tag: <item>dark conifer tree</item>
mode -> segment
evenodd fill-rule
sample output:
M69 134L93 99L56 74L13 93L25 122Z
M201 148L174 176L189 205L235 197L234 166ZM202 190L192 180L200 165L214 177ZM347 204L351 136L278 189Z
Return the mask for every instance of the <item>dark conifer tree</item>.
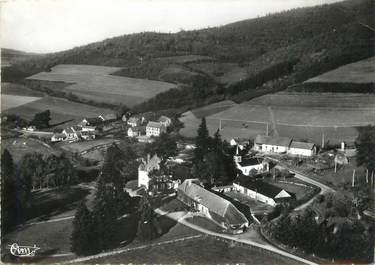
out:
M99 250L98 249L95 242L96 242L95 234L93 232L93 222L92 215L86 206L83 200L78 207L73 222L73 229L71 237L71 248L73 252L79 255L87 255L95 253Z
M196 162L199 161L203 161L204 156L208 153L210 144L210 139L208 130L206 124L206 119L203 117L200 125L197 132L198 134L195 140L196 148L194 151L194 159Z
M139 203L139 208L140 216L138 225L137 238L142 241L148 241L153 239L157 237L158 234L157 229L155 218L155 214L150 204L149 200L147 196L143 196L145 197L142 197Z

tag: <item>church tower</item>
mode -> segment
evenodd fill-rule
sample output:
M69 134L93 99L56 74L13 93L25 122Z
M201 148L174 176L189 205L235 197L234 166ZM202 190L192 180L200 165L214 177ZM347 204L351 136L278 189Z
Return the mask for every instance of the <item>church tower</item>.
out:
M238 144L236 148L236 153L233 158L235 163L240 163L242 161L242 157L239 153L239 149Z

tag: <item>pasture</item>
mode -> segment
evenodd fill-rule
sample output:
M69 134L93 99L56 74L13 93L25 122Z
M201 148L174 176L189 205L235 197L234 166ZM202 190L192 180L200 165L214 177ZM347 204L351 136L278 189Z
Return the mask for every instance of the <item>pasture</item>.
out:
M65 99L53 97L48 96L32 102L14 108L10 108L3 112L6 114L15 114L27 120L32 120L35 114L46 110L50 110L51 114L51 120L50 122L51 126L62 124L66 125L70 124L75 124L80 121L85 117L95 117L101 114L110 113L114 112L108 109L107 109L74 102Z
M22 96L14 95L2 94L1 97L1 110L3 111L9 109L18 107L26 104L40 99L40 97Z
M196 132L200 123L200 117L205 115L207 122L207 126L211 135L215 133L217 129L221 127L221 134L223 138L229 140L233 138L253 138L258 134L265 134L268 126L268 134L277 133L281 136L286 136L302 140L310 140L320 145L323 134L327 143L336 144L342 141L353 142L358 134L357 127L366 126L370 124L375 124L375 96L371 95L344 93L330 94L332 93L287 93L283 92L259 97L244 103L235 105L220 112L213 114L202 112L197 109L183 114L180 120L185 126L180 132L183 136L190 137L196 136Z
M8 95L25 96L38 97L42 97L45 95L44 94L38 91L33 90L23 85L14 83L2 82L1 85L1 95L3 96L4 94Z
M115 72L119 71L122 68L88 65L57 65L51 69L51 72L42 72L27 78L29 80L61 82L72 84L62 88L62 92L71 93L84 100L89 100L116 105L123 104L131 107L155 96L160 93L176 87L174 84L163 82L112 75Z
M363 84L370 83L375 84L375 57L370 58L353 63L342 66L338 68L315 77L308 80L304 83L348 83Z

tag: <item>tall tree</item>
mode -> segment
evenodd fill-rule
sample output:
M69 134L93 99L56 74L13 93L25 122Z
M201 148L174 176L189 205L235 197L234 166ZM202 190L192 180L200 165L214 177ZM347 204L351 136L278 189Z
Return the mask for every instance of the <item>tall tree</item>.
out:
M51 119L50 116L50 110L48 110L38 113L35 114L33 119L30 123L30 125L33 125L37 127L38 129L47 128L49 127L49 123Z
M92 215L86 206L85 202L83 200L79 205L74 217L73 224L73 230L71 236L71 247L72 251L79 255L87 255L95 253L97 250L96 243L95 245L96 239L93 233L93 228L94 230L93 224Z
M206 119L203 117L200 125L197 132L198 134L195 140L196 147L194 151L194 160L197 161L203 161L204 156L208 153L210 144L210 139L208 130L206 124Z
M153 239L157 237L158 234L155 219L155 214L152 208L148 198L149 197L146 196L142 197L139 203L139 208L140 216L138 226L137 236L139 240L144 241L148 241Z
M357 138L355 143L357 150L357 165L359 166L363 166L369 170L372 173L375 169L375 151L374 153L375 147L375 126L369 126L359 129L359 134Z
M148 154L156 154L164 160L168 159L167 158L175 156L177 153L177 145L176 141L173 137L166 133L162 133L156 140L156 141L152 143L147 145L145 152Z
M39 153L29 153L25 155L21 161L21 167L20 169L23 182L23 183L25 190L31 190L31 186L34 189L43 187L45 179L46 179L45 170L45 162L43 159L42 155Z

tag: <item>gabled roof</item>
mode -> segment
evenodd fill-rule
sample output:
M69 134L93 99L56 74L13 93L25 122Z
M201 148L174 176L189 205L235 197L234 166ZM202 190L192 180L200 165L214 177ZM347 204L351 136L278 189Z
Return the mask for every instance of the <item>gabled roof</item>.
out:
M67 127L64 131L67 133L75 133L75 132L72 127Z
M287 193L288 194L290 198L290 194L286 191L278 187L268 183L261 180L255 180L246 176L239 176L235 181L235 183L239 184L239 185L256 192L264 195L270 198L276 199L279 198L283 197L287 197Z
M141 119L138 117L133 117L135 116L131 117L128 119L128 123L135 122L137 122Z
M252 157L250 158L246 158L242 160L242 161L238 163L241 167L245 167L250 166L262 164L262 160L259 158Z
M161 118L158 119L159 122L167 122L172 120L168 117L163 115L159 117Z
M292 139L287 137L271 136L261 135L257 135L254 141L255 144L262 144L278 146L282 146L289 147L291 142L292 142Z
M290 144L290 148L294 148L301 149L311 150L315 145L316 144L304 142L292 141L291 146Z
M160 128L164 127L164 125L162 125L162 124L158 122L150 121L149 123L148 121L147 127Z
M134 126L136 127L131 127L127 130L132 130L134 132L145 132L146 128L146 126Z
M196 201L206 207L211 211L220 216L226 219L230 224L235 225L241 225L248 222L247 218L229 201L207 190L196 184L195 184L188 180L185 180L178 188L178 190L183 192L187 196L193 200Z

